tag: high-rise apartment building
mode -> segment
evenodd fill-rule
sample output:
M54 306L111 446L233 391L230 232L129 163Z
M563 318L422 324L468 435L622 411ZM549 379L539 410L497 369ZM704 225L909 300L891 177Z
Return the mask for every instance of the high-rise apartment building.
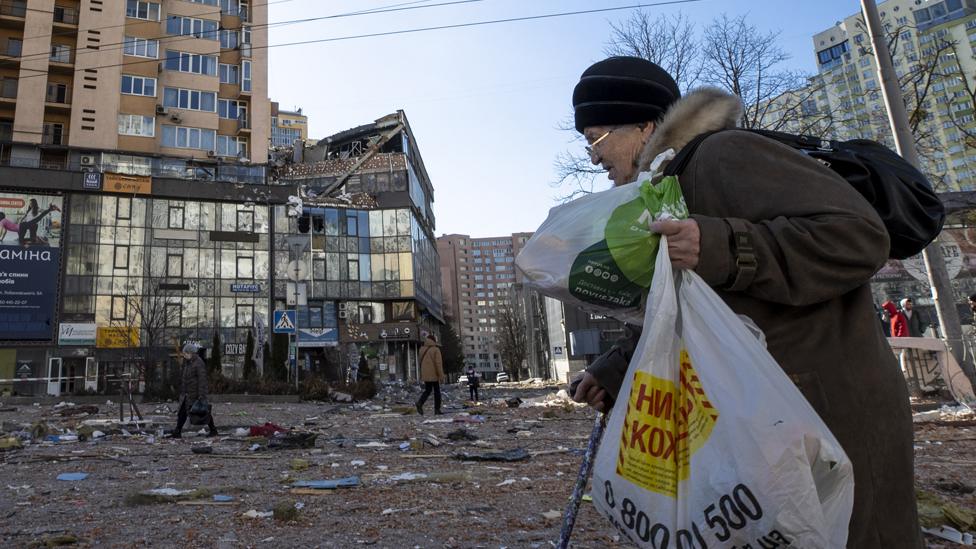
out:
M458 332L467 364L482 373L495 373L506 369L497 347L498 317L501 308L506 307L516 295L517 286L521 284L521 276L515 271L514 260L532 233L515 233L504 237L472 238L467 235L453 234L437 237L437 245L440 261L445 314Z
M175 157L241 159L261 165L266 162L271 120L267 84L267 4L243 0L0 0L0 140L14 143L0 150L0 161L21 165L64 164L67 159L66 147Z
M292 146L296 140L308 140L308 117L304 115L301 108L291 111L280 109L278 102L272 102L271 111L271 146Z
M924 171L938 191L976 191L976 149L972 145L976 136L973 99L976 88L972 76L976 71L976 0L887 0L878 6L891 49L894 66L902 86L912 123L917 125L915 136ZM861 14L854 13L813 37L819 73L811 78L807 87L780 97L775 102L781 113L801 114L784 129L800 133L819 133L826 137L840 139L868 138L883 142L893 148L890 128L880 88L875 57Z

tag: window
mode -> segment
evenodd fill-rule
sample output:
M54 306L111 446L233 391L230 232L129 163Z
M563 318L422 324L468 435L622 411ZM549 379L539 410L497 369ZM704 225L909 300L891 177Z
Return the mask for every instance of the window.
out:
M242 57L251 57L251 28L248 26L243 26L241 30L240 41L240 49Z
M127 320L127 302L125 296L112 296L111 309L110 316L111 314L111 320Z
M173 148L185 148L207 150L214 150L216 130L178 126L162 125L162 146Z
M347 259L347 265L349 276L349 280L359 280L359 260Z
M240 69L237 65L219 64L219 73L220 83L237 85L240 81Z
M217 74L217 56L211 56L171 50L167 50L164 68L168 70L213 76Z
M182 278L183 274L183 255L179 254L167 254L166 271L166 276L172 278Z
M218 6L218 0L186 0L193 3L197 3L209 5L214 6Z
M139 115L125 114L118 115L118 134L123 135L143 137L155 137L154 129L155 119L152 117Z
M243 328L252 326L253 322L253 305L247 304L238 304L236 307L236 319L237 327Z
M53 103L66 104L68 99L68 89L66 84L52 83L47 83L47 89L46 102Z
M165 303L165 316L164 321L166 327L177 328L182 327L182 306L178 303Z
M216 106L216 93L196 90L165 87L163 101L164 106L190 110L195 110L209 112L215 112Z
M116 219L131 219L131 198L125 197L119 197L116 206Z
M51 44L50 59L51 62L66 63L71 63L71 48L69 45L61 44Z
M237 259L237 278L242 279L254 279L253 271L254 273L253 264L253 257L249 256L239 256Z
M128 269L129 265L129 247L126 245L116 245L114 249L114 263L113 265L115 269Z
M221 30L219 35L220 39L220 47L223 49L233 49L237 48L239 43L238 38L238 32L235 30Z
M232 136L216 135L216 149L214 149L217 156L228 157L246 157L247 153L247 138L237 138Z
M121 94L156 97L156 78L127 75L122 75L121 84Z
M241 101L223 99L219 99L217 103L217 110L219 118L232 119L244 119L247 111L247 102Z
M251 72L251 61L242 61L241 70L241 87L242 91L252 91Z
M198 38L209 40L218 40L218 22L216 21L177 16L171 16L167 18L166 30L167 34L173 35L192 36Z
M126 17L148 20L160 21L160 3L132 0L127 0L126 11Z
M250 211L237 211L237 231L246 232L254 232L254 212Z
M168 213L168 228L175 229L182 229L184 226L184 206L176 206L170 205Z
M156 59L158 58L159 44L157 40L139 38L126 36L124 40L124 46L123 51L125 55Z

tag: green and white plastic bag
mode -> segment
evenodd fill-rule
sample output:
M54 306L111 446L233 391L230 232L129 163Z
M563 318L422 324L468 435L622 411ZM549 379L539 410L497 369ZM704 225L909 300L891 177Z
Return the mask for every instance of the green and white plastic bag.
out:
M660 236L649 229L649 222L660 219L683 219L689 215L676 177L666 177L654 185L650 173L642 173L637 182L589 195L551 209L547 218L521 250L515 263L527 284L541 293L582 309L610 316L634 324L643 322L642 303L654 275L654 264Z
M762 344L743 322L699 276L691 271L672 272L666 244L658 252L643 330L614 406L594 464L592 491L594 505L628 538L641 548L843 548L846 543L854 490L852 464L833 435Z

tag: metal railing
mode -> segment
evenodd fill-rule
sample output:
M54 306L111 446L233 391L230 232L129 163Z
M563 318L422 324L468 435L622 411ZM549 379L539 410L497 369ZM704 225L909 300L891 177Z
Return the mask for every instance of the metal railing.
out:
M0 98L13 99L17 99L18 82L18 78L0 78Z
M9 16L22 18L26 18L27 6L25 0L0 0L0 16Z
M243 130L249 130L250 126L249 121L247 117L243 115L237 117L237 131L239 132Z

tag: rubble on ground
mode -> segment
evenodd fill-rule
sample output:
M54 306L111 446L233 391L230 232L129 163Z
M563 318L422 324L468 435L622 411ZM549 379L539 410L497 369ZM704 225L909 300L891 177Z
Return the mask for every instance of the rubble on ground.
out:
M0 411L0 518L0 546L19 547L32 544L89 543L109 546L176 545L209 547L304 546L313 538L318 547L547 547L558 538L562 513L574 483L593 420L593 410L572 401L562 386L538 380L482 385L479 403L467 401L467 387L445 385L443 415L435 416L430 400L426 416L418 415L413 405L421 388L400 383L382 385L373 399L356 401L224 403L219 395L212 397L219 436L207 438L205 429L187 428L181 440L166 437L179 406L173 402L144 405L144 418L119 417L118 403L21 405ZM976 431L971 410L941 402L927 416L916 416L916 473L919 507L932 547L966 541L976 527L976 481L970 473L976 463ZM585 500L573 536L573 547L626 547L613 529Z

